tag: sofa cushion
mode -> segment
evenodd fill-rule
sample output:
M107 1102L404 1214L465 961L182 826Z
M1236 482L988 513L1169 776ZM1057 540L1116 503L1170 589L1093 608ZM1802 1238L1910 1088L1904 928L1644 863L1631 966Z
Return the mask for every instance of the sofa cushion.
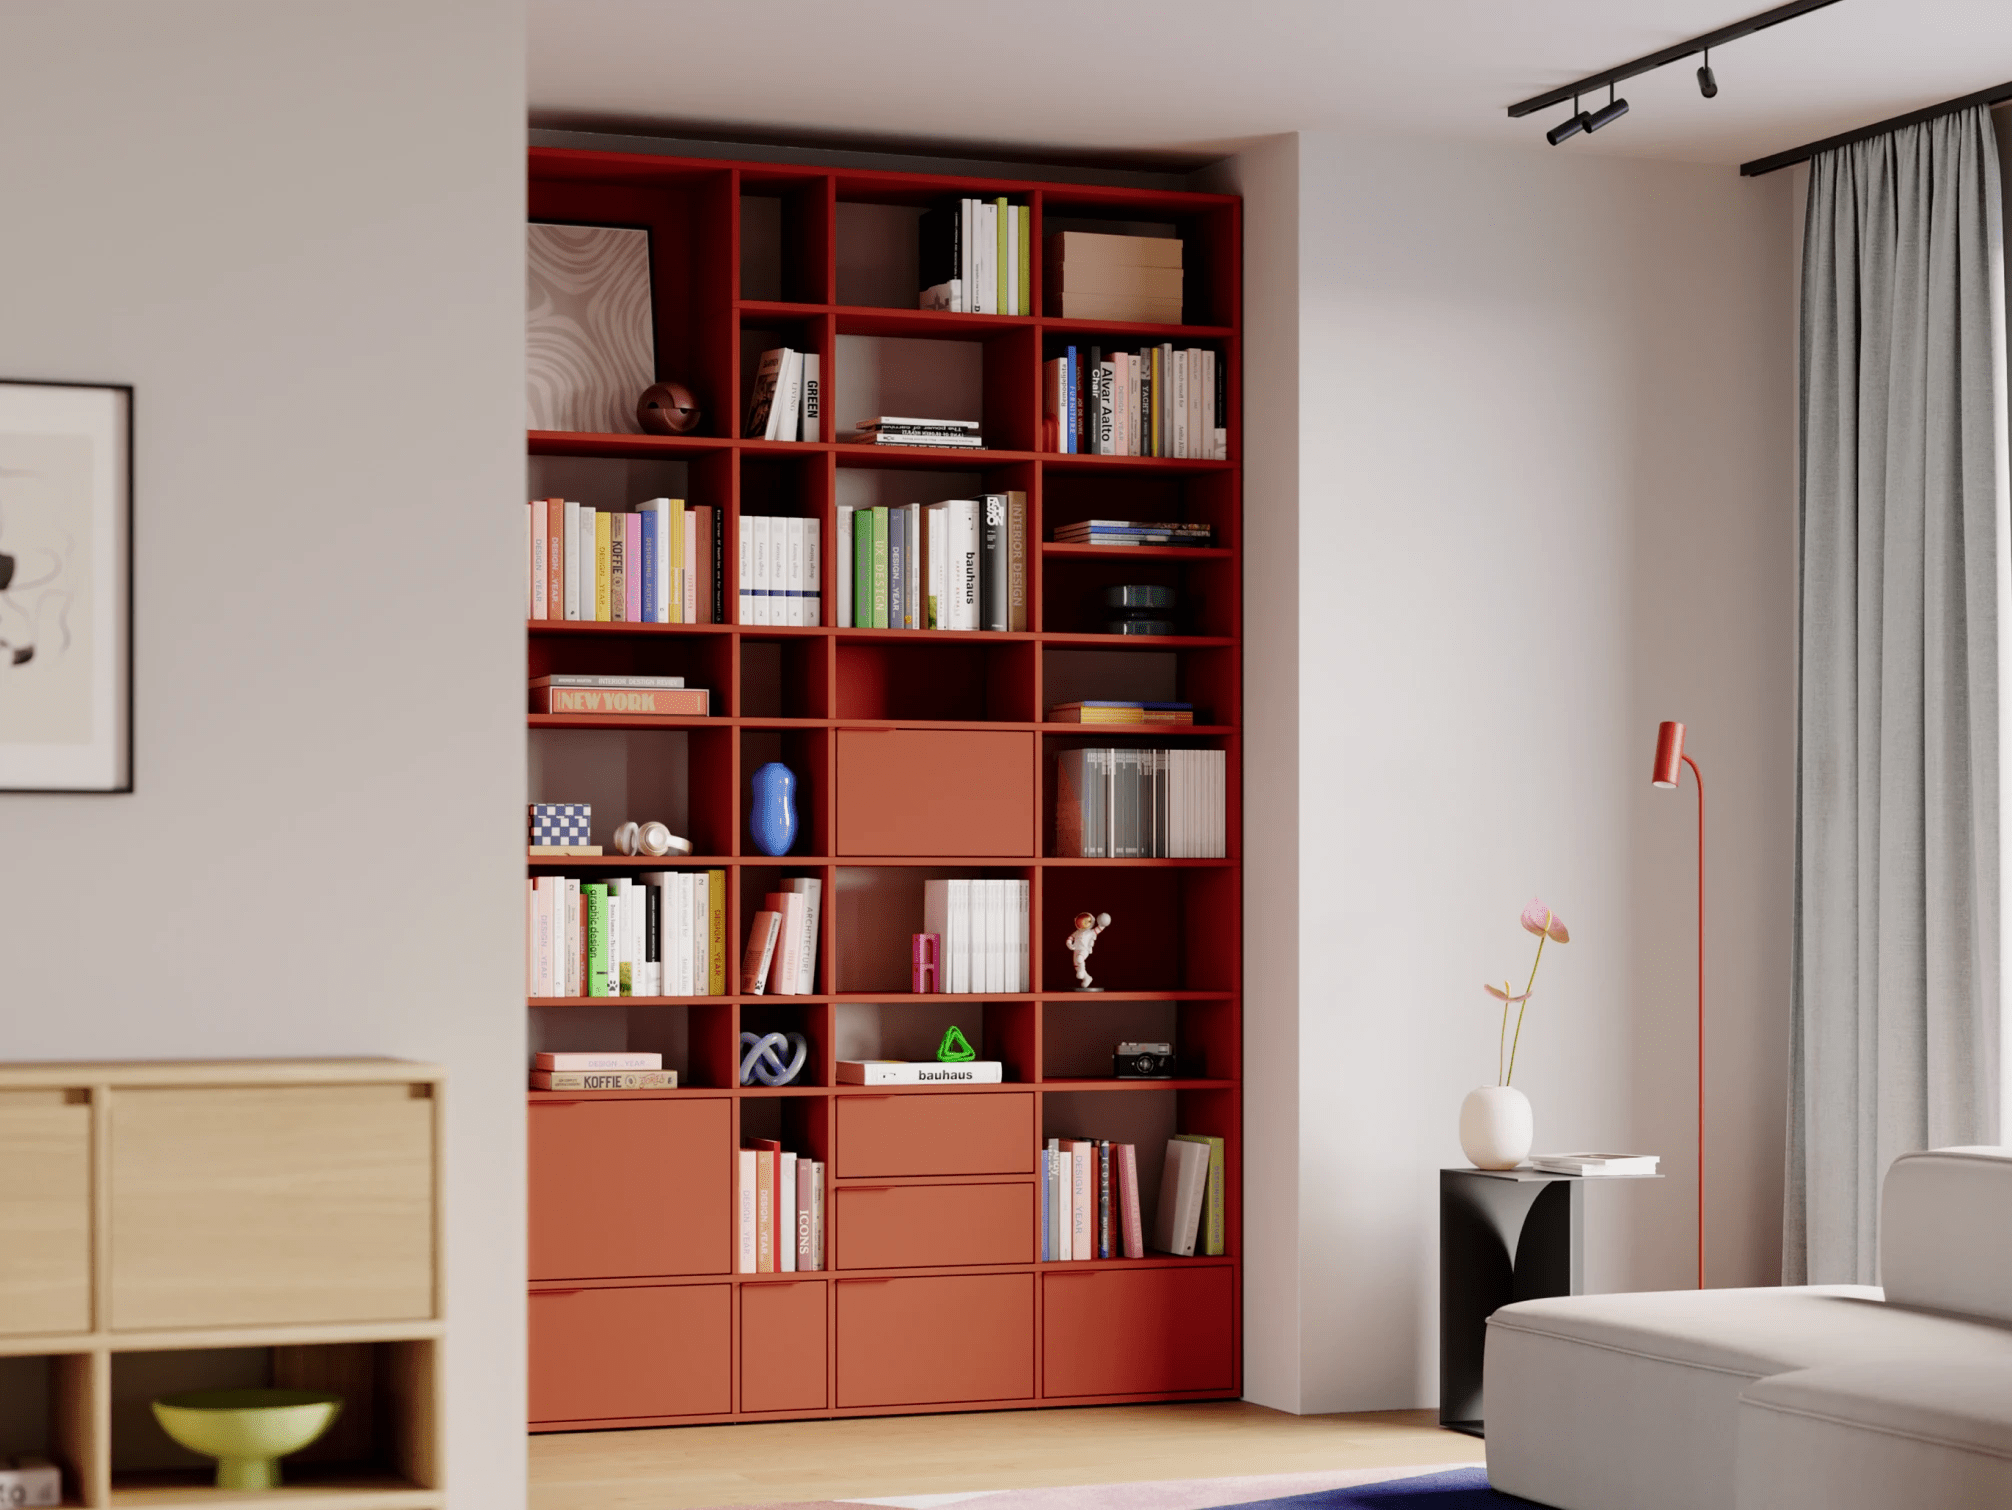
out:
M1781 1374L1749 1385L1741 1400L1737 1452L1737 1510L1887 1510L1891 1506L1963 1507L2012 1504L2012 1360L1973 1361L1937 1359L1845 1364Z
M2012 1207L2012 1148L1958 1147L1900 1156L1890 1167L1883 1185L1880 1224L1881 1281L1890 1302L1968 1315L2012 1325Z

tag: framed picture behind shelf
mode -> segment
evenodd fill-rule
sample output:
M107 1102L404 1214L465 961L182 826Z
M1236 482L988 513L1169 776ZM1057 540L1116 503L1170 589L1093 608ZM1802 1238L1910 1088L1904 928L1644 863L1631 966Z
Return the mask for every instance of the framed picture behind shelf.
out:
M527 400L529 429L597 433L642 433L636 414L639 397L656 381L649 236L647 229L530 222L527 246Z
M103 793L132 791L132 389L128 386L0 380L0 791Z

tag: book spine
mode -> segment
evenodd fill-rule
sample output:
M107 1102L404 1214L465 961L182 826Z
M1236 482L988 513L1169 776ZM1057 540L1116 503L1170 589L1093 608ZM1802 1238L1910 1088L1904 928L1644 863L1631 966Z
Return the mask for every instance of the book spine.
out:
M854 509L850 506L838 506L836 517L836 558L835 565L836 611L835 624L840 627L853 627L853 553Z
M708 973L702 995L721 996L727 994L727 951L726 878L724 870L711 870L706 873L707 889L707 951Z
M743 516L739 521L737 540L738 597L737 622L744 625L753 623L752 596L754 587L752 521Z
M908 605L906 577L908 564L908 554L905 533L905 509L894 508L889 511L888 572L888 628L906 628Z
M825 1268L827 1191L826 1182L826 1165L820 1161L813 1164L812 1190L813 1212L812 1234L813 1270L821 1271Z
M756 1241L758 1192L757 1188L756 1151L749 1149L736 1150L737 1273L757 1273L757 1254Z
M554 575L552 619L575 620L580 616L578 582L578 557L577 538L579 507L578 502L553 500L557 517L552 527L558 538L548 549L548 564Z
M675 1071L653 1070L649 1071L605 1072L534 1071L530 1074L530 1088L536 1090L560 1091L577 1090L639 1090L676 1088L678 1075Z
M822 417L822 403L820 354L806 352L803 357L803 364L801 440L815 443L821 439Z
M662 589L658 566L658 553L660 518L658 509L646 504L637 517L640 522L640 554L642 567L638 617L640 622L658 623L658 598Z
M586 918L587 958L586 995L596 997L609 995L607 972L607 911L608 889L606 883L588 883L582 886Z
M756 1151L756 1258L755 1273L772 1273L776 1267L775 1242L775 1203L776 1153L765 1149Z
M1096 1250L1098 1259L1109 1259L1114 1257L1112 1239L1112 1146L1108 1140L1100 1140L1097 1145L1097 1237Z
M872 627L874 529L873 508L858 508L854 515L852 627Z
M709 716L710 689L610 689L559 687L531 688L531 711L550 714L616 714L670 716Z
M610 514L606 511L596 510L593 517L594 543L594 562L593 566L595 619L601 622L611 622L611 608Z
M978 627L988 631L1004 631L1007 626L1008 603L1007 596L1008 569L1006 531L1006 500L1003 494L985 494L981 500L980 542L980 615Z
M529 553L527 617L533 621L547 618L547 577L548 544L545 507L541 500L530 500L526 506L527 542Z
M741 989L743 994L752 995L765 994L766 982L773 958L781 920L773 911L757 912L752 921L749 941L742 965Z
M1028 501L1025 491L1016 490L1007 492L1007 522L1008 564L1007 587L1008 605L1007 628L1014 632L1024 632L1029 628L1028 597Z
M1127 1258L1143 1258L1145 1251L1140 1206L1135 1144L1122 1144L1118 1148L1121 1193L1123 1256Z
M1094 1257L1094 1145L1085 1140L1076 1140L1071 1146L1073 1158L1073 1187L1072 1252L1075 1260L1084 1261Z
M776 1212L775 1227L777 1272L795 1272L797 1268L798 1241L796 1213L797 1197L797 1157L788 1150L771 1156L776 1159Z
M793 1240L795 1249L794 1266L797 1271L812 1271L818 1268L813 1243L814 1199L813 1188L816 1166L814 1161L800 1158L795 1161L795 1217Z
M871 567L872 573L872 628L889 628L889 507L880 504L871 510L873 542Z
M690 610L698 623L714 623L711 596L713 537L715 511L709 506L701 506L692 510L694 540L692 551L688 554L689 566L687 575L691 588Z
M643 622L641 607L642 563L641 535L642 515L631 512L619 516L623 524L627 568L624 580L625 622Z

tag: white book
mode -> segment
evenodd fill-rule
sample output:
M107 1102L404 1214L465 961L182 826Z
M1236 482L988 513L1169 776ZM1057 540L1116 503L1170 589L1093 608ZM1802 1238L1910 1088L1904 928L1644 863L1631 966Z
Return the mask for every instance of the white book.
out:
M800 413L802 369L801 353L784 347L780 352L775 394L769 411L765 432L766 440L791 441L797 438Z
M1055 1191L1051 1216L1056 1261L1073 1261L1074 1158L1069 1149L1056 1141L1053 1155L1056 1173Z
M976 313L995 314L999 313L997 286L997 225L996 206L982 201L976 201L975 229L976 241L974 260L977 270L977 296Z
M685 996L694 995L694 943L692 893L692 878L688 873L668 873L671 884L665 888L662 897L666 928L672 938L672 947L667 956L671 965L671 984L666 994Z
M529 997L547 994L540 987L540 958L545 938L540 916L541 902L541 891L538 877L527 880L526 897L526 992Z
M575 997L585 994L581 983L580 930L580 879L570 876L565 882L563 893L563 911L561 933L561 947L564 972L559 995Z
M694 509L685 507L680 510L682 523L683 547L678 575L681 579L681 590L678 597L681 615L680 622L687 623L704 622L704 616L699 610L698 518ZM667 576L670 569L667 563L663 569Z
M690 878L690 912L693 943L692 975L689 994L700 997L711 994L712 941L709 879L705 873L693 873Z
M1030 938L1031 910L1031 884L1024 880L1016 883L1018 923L1014 946L1017 960L1017 979L1014 989L1019 993L1031 992Z
M1130 389L1130 364L1123 353L1116 353L1111 363L1111 440L1110 455L1131 455L1131 428L1127 399Z
M1213 353L1204 351L1201 355L1201 375L1199 408L1201 417L1201 433L1205 438L1203 454L1206 459L1217 459L1214 445L1216 402L1216 361Z
M952 879L947 884L949 891L948 928L943 940L943 973L946 979L943 990L950 993L971 993L976 989L973 983L971 951L971 882L967 879Z
M802 355L801 404L800 438L808 443L821 440L822 391L819 353L807 352Z
M578 546L576 566L578 584L579 618L585 621L597 620L597 582L596 509L583 504L577 510L576 523Z
M1155 1250L1182 1256L1194 1255L1206 1187L1210 1148L1208 1144L1169 1140L1150 1245Z
M748 530L752 543L752 575L750 593L750 622L757 625L768 625L774 622L771 616L771 522L767 517L756 516L743 519L744 528Z
M821 519L804 520L803 550L804 576L804 606L799 622L809 627L817 627L823 623L821 584Z
M753 528L751 518L743 517L739 522L737 545L738 610L737 623L753 624Z
M568 500L564 505L561 535L556 547L560 553L560 581L562 600L553 617L576 621L580 617L579 608L577 532L580 506L577 501Z
M961 631L977 630L979 617L979 502L974 499L950 500L947 505L949 519L950 629Z
M736 1151L737 1273L757 1273L756 1235L757 1225L757 1201L756 1150L740 1149Z
M1095 1142L1088 1140L1073 1140L1064 1144L1073 1160L1071 1239L1073 1260L1080 1261L1094 1260L1096 1224L1094 1208L1097 1198Z
M853 627L853 572L852 568L854 516L854 507L841 505L837 509L836 565L835 571L837 611L834 622L839 627Z
M796 1190L796 1154L784 1151L777 1155L775 1240L776 1248L776 1268L778 1272L795 1272L797 1249Z
M804 897L802 928L803 938L799 959L797 994L815 994L815 974L820 935L821 893L822 881L816 878L793 877L783 880L783 890L799 893Z
M527 593L527 617L534 620L544 620L547 594L546 545L546 532L541 526L540 510L544 505L535 500L527 503L526 517Z
M1001 303L1002 312L1011 315L1023 315L1019 274L1020 222L1016 207L1008 205L1003 210L995 206L995 212L1004 216L1006 235L1006 264L1001 277L1002 298Z
M1172 353L1173 378L1170 386L1174 441L1173 455L1177 458L1187 458L1190 454L1188 447L1187 372L1187 352L1183 349Z
M960 256L957 309L961 312L974 312L976 285L974 262L975 216L973 199L960 199L959 211L960 223L959 246Z
M946 1085L1003 1083L1003 1063L998 1061L970 1061L951 1063L933 1061L840 1060L837 1065L837 1079L840 1084L879 1085Z
M804 611L807 604L805 573L805 528L808 521L792 517L786 523L786 541L787 563L785 611L784 623L794 626L806 625Z
M1206 455L1204 438L1212 426L1212 418L1205 420L1202 409L1203 369L1208 353L1200 349L1189 349L1188 360L1189 435L1192 455L1200 459Z
M1589 1152L1548 1155L1534 1154L1530 1156L1530 1164L1538 1170L1595 1177L1618 1177L1652 1175L1658 1170L1660 1156Z
M1005 990L1005 893L1008 882L997 880L984 882L986 925L985 978L984 989L990 993Z
M945 533L947 512L943 505L937 504L925 509L924 520L925 549L924 554L925 581L924 586L924 627L938 630L944 628Z

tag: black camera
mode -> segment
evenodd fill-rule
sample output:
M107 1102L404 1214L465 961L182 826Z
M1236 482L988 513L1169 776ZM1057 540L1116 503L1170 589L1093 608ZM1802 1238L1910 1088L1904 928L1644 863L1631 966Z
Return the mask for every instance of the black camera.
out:
M1156 1079L1175 1079L1176 1069L1172 1045L1164 1042L1122 1042L1116 1045L1113 1056L1113 1073L1116 1078Z

